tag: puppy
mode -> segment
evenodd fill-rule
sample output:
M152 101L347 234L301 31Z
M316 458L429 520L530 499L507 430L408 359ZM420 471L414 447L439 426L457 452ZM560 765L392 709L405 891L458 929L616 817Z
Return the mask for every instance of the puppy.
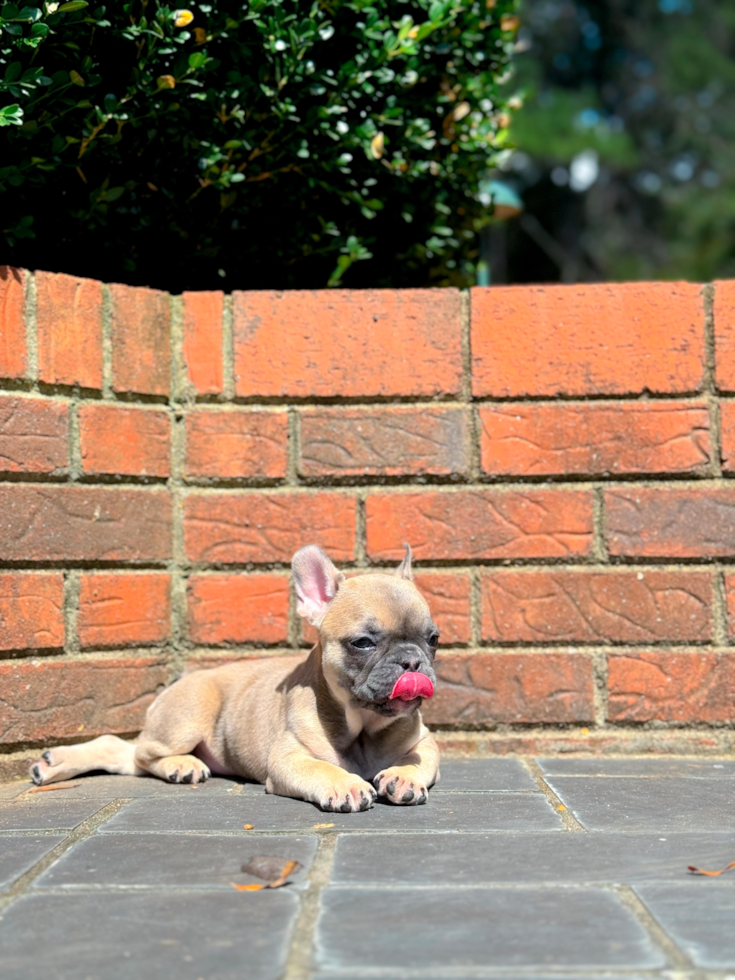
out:
M109 734L83 744L49 749L30 768L34 783L45 784L97 769L128 775L150 774L172 782L202 782L213 774L250 778L266 784L266 792L307 800L327 811L355 812L371 807L378 795L395 804L422 805L438 777L439 749L419 715L422 698L432 696L435 677L433 663L439 636L428 607L412 581L410 547L394 574L374 573L346 579L318 547L311 545L296 552L292 564L299 614L318 628L319 640L307 657L240 662L187 674L162 693L149 708L143 731L134 745Z

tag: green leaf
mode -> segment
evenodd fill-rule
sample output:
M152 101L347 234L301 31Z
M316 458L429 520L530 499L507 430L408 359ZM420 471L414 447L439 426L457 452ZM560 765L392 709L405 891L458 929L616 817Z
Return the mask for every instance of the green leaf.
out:
M5 4L0 10L0 16L5 20L11 20L18 16L19 9L16 4L9 3L11 4Z
M68 2L61 4L58 9L58 13L69 13L83 9L89 6L87 0L68 0Z
M20 77L22 67L21 62L15 61L17 62L11 62L6 69L4 78L6 82L12 82Z

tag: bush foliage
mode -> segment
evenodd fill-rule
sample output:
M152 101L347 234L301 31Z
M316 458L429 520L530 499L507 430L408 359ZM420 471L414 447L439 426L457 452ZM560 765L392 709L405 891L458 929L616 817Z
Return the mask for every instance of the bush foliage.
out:
M513 0L489 0L466 4L450 0L253 0L243 3L215 0L178 11L154 0L137 0L107 7L75 1L0 6L0 227L5 239L5 258L22 265L171 288L317 287L327 285L403 285L458 281L470 274L483 210L477 196L478 183L507 137L509 61L518 24Z

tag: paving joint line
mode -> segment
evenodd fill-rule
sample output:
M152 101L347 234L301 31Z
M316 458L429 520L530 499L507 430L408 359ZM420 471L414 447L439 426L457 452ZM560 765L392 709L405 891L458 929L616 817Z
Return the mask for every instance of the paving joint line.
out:
M52 864L75 844L79 841L90 838L99 827L121 810L125 804L130 801L126 798L118 798L104 805L70 831L65 838L61 841L13 883L7 892L0 897L0 916L18 898L26 894L34 881Z
M519 761L536 783L544 796L561 818L565 831L579 833L586 833L585 829L548 784L540 767L534 758L520 756Z
M621 902L635 917L654 943L662 949L674 969L689 972L695 969L693 964L658 922L630 885L621 884L613 886L612 890Z
M321 893L330 882L334 861L338 834L320 834L318 848L310 869L308 880L308 888L301 898L301 910L292 934L284 980L307 980L314 971L312 956L317 919L321 909Z

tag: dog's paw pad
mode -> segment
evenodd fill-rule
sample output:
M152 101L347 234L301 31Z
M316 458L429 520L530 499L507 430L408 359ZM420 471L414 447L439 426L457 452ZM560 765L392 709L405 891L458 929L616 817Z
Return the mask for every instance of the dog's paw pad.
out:
M378 790L379 795L395 804L402 805L415 805L426 804L428 797L427 788L417 781L403 775L398 771L385 770L377 775L373 781Z

